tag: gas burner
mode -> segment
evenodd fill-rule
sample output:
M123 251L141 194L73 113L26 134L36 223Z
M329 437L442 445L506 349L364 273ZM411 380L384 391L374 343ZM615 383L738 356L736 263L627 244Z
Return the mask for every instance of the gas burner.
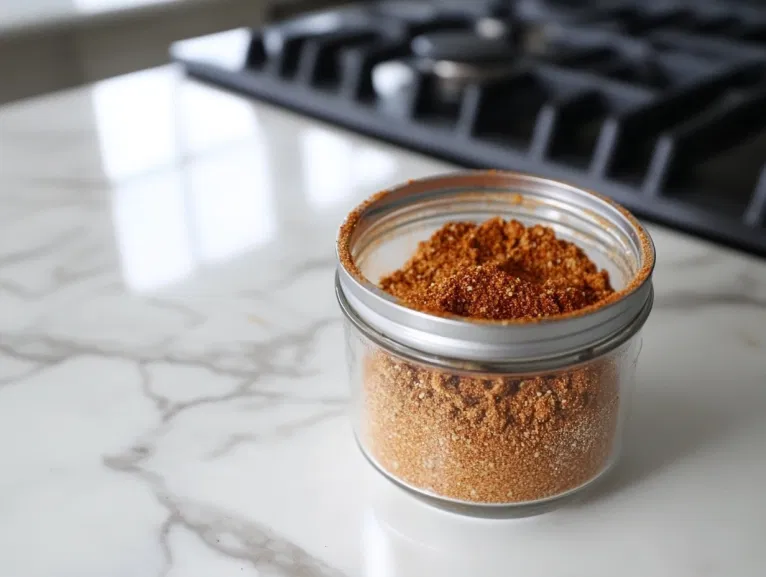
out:
M671 0L652 4L635 0L439 0L435 2L391 0L332 10L252 31L234 31L252 35L244 58L221 56L220 35L176 44L173 55L196 77L356 130L465 165L527 171L600 191L646 217L766 256L766 44L766 6L742 2Z
M513 28L508 23L496 18L485 18L476 21L472 27L466 30L448 30L419 35L411 41L411 58L380 63L373 71L373 84L379 97L386 99L394 96L399 101L401 91L410 90L419 74L425 74L434 78L433 97L443 104L454 104L459 101L466 86L473 83L485 82L503 77L517 68L520 57L539 54L552 47L545 40L544 31L541 26L516 24Z
M418 36L411 43L412 52L417 60L416 65L421 72L433 75L437 81L435 88L435 98L445 102L456 102L467 84L489 80L507 74L515 64L517 56L511 43L507 26L496 20L485 21L477 24L475 30L463 32L450 31ZM493 35L486 35L488 30Z

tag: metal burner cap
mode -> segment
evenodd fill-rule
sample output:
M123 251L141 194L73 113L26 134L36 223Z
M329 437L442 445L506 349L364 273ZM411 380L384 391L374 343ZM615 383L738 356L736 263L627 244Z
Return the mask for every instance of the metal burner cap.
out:
M411 22L426 22L437 17L438 13L437 8L433 5L422 2L415 2L411 0L391 0L389 1L380 3L375 6L376 11L386 15L402 19Z
M426 34L415 37L412 41L411 48L414 55L418 57L434 61L441 60L459 62L482 63L505 61L513 59L513 48L504 37L494 38L479 36L471 31L445 31Z

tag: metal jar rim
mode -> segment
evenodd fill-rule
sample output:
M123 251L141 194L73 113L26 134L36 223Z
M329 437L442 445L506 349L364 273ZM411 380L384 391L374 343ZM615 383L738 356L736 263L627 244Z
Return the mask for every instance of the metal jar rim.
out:
M415 180L375 195L351 212L340 229L337 242L338 270L336 278L336 289L343 313L372 339L407 356L431 363L470 366L475 368L544 366L550 368L584 360L600 355L626 341L641 328L651 309L653 298L651 278L655 262L655 251L650 236L632 214L609 199L595 193L553 180L521 173L498 171L468 171ZM539 319L479 320L455 316L436 316L406 307L364 276L354 260L353 252L356 233L380 215L433 198L469 193L479 195L508 195L502 199L511 204L525 202L550 202L573 207L598 227L613 227L631 239L637 270L626 286L601 303L572 313Z

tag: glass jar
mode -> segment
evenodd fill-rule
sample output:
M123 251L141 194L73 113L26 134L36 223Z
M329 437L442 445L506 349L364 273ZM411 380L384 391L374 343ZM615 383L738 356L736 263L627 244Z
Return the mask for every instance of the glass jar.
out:
M361 450L374 467L400 486L435 505L478 516L524 516L548 510L595 482L613 466L619 453L622 428L640 346L639 332L652 309L654 249L648 234L632 215L608 199L563 183L523 174L493 171L460 173L414 181L374 196L351 213L339 232L336 294L345 318L348 362L351 374L353 427ZM597 306L548 319L493 321L431 315L406 307L376 286L377 279L402 266L419 244L448 221L482 221L498 216L553 228L558 238L578 244L599 268L607 270L616 293Z

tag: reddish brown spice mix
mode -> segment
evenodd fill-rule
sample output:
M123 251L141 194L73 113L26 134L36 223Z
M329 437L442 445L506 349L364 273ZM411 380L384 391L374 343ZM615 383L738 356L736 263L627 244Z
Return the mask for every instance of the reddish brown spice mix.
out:
M543 499L576 488L597 476L609 463L618 420L620 361L627 345L606 357L576 368L538 375L477 375L437 369L401 359L377 348L365 356L362 440L372 459L386 472L412 486L444 497L480 503L514 503ZM497 218L478 224L462 222L448 223L420 245L410 260L400 269L380 280L380 287L410 307L430 313L498 320L547 318L597 305L613 293L606 271L600 271L584 252L572 243L557 239L552 229L542 226L525 227L521 223Z
M380 281L380 287L411 307L428 312L445 313L476 318L499 320L548 317L581 309L596 303L613 292L606 271L599 271L583 251L570 242L557 239L552 229L538 225L527 228L516 220L506 221L496 217L479 225L468 222L448 223L420 245L414 256L400 269Z

